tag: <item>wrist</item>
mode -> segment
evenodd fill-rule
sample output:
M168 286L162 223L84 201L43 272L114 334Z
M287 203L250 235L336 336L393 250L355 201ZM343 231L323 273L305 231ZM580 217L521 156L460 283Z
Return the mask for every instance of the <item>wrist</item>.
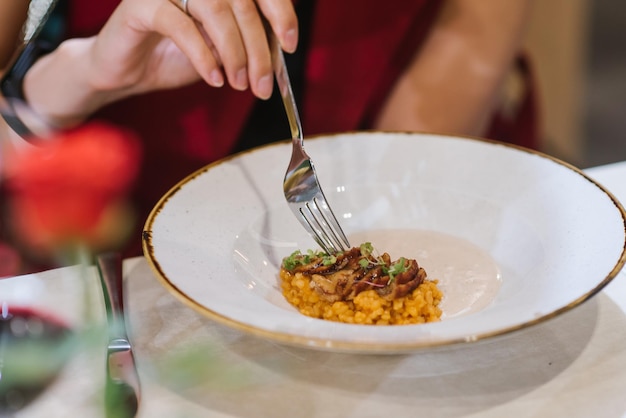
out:
M0 109L3 117L9 127L18 135L24 138L30 138L38 135L47 130L47 126L26 103L23 86L25 74L38 59L55 49L55 43L43 37L36 37L23 45L9 67L2 75L0 82L0 88L2 95L2 101L0 104Z
M72 127L80 123L101 106L105 99L105 95L94 88L90 83L88 77L88 65L90 42L90 38L68 40L61 43L54 52L39 59L24 76L24 95L27 102L34 112L51 125L60 129Z

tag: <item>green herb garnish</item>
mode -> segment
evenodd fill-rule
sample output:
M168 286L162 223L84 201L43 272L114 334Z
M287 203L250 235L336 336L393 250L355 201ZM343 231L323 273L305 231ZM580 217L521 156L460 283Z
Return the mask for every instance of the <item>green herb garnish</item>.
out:
M371 243L372 242L365 242L360 245L360 252L363 257L368 258L373 253L374 249Z
M290 271L295 269L301 262L299 257L302 255L300 250L296 250L289 256L284 258L283 261L283 266L286 270Z
M292 271L299 266L305 265L309 264L313 262L317 259L320 259L321 264L326 266L334 264L337 260L336 255L330 255L322 251L315 252L314 250L309 249L306 254L302 254L300 250L295 250L290 256L283 258L283 266L287 271Z
M334 255L324 255L322 259L322 264L326 266L334 264L337 260L336 256Z
M403 256L401 258L390 266L387 270L389 270L385 273L389 275L389 280L387 284L391 284L395 278L395 276L401 273L403 273L407 271L407 269L405 265L406 264L406 260Z
M359 246L361 257L358 262L359 266L364 269L368 269L374 266L380 266L383 274L389 276L388 285L392 283L397 275L407 271L406 262L406 258L402 257L388 267L381 256L374 256L374 246L369 242L365 242ZM322 251L316 251L309 249L306 254L302 254L300 250L296 250L289 256L283 259L283 267L290 272L299 266L309 264L319 259L321 264L325 266L334 265L337 261L337 256L328 254Z

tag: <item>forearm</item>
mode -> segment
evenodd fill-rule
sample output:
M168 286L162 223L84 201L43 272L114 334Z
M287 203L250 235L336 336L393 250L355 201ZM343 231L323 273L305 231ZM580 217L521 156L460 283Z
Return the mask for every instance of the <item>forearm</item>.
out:
M409 67L395 85L383 108L376 125L377 129L441 132L453 134L482 135L497 103L502 83L513 62L515 55L519 52L528 19L530 0L448 0L428 39Z
M36 61L26 74L22 84L26 100L26 106L15 105L12 110L29 129L39 133L41 126L66 127L77 123L112 97L111 92L105 94L90 87L85 76L90 73L84 68L89 64L85 58L90 40L68 41L50 54ZM21 35L30 2L26 0L12 0L0 6L0 67L0 75L4 74L9 60L15 53L22 41Z
M92 73L90 56L95 38L85 38L65 41L52 53L41 58L30 68L24 79L24 91L27 102L34 112L51 125L58 128L70 127L79 123L101 107L107 104L131 94L129 90L122 89L114 90L102 90L94 86L89 77Z

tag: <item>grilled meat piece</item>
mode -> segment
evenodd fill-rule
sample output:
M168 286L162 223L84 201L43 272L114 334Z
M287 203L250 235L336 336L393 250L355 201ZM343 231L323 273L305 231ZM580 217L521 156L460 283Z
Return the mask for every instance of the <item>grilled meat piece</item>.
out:
M375 258L370 252L364 252L362 248L355 247L347 251L333 256L322 253L309 253L305 255L294 253L283 261L283 267L292 273L301 273L310 278L311 284L320 297L329 302L344 300L351 300L364 290L374 289L380 296L390 300L406 296L426 280L427 275L424 269L419 266L416 260L412 259L401 258L394 263L387 252Z

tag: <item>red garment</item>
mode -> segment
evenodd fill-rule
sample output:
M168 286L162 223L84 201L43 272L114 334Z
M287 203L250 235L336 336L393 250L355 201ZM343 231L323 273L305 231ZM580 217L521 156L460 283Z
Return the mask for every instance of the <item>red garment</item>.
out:
M392 8L379 7L379 1L349 0L317 0L305 76L304 103L301 110L303 122L308 134L344 131L371 127L381 102L399 74L420 46L442 2L438 0L406 0ZM100 112L98 116L117 121L139 131L147 140L154 141L158 138L176 138L174 154L184 153L204 162L227 156L235 142L255 100L250 92L238 92L229 88L217 89L199 83L176 91L158 92L126 100ZM100 0L95 6L83 1L71 2L70 36L86 36L97 32L120 0ZM162 115L169 115L165 121Z
M385 96L398 76L409 62L427 34L444 0L406 0L398 2L392 7L380 7L380 0L317 0L315 8L307 57L301 115L307 134L347 131L370 128ZM141 224L160 197L178 181L196 169L231 152L256 100L249 91L238 92L228 87L216 89L200 83L178 90L157 92L123 100L100 111L94 117L133 129L145 141L145 159L136 194ZM98 32L120 0L99 0L98 2L70 1L69 36L89 36ZM134 248L138 254L140 241L138 233ZM499 127L507 126L506 121L499 120ZM522 145L534 145L526 140Z

